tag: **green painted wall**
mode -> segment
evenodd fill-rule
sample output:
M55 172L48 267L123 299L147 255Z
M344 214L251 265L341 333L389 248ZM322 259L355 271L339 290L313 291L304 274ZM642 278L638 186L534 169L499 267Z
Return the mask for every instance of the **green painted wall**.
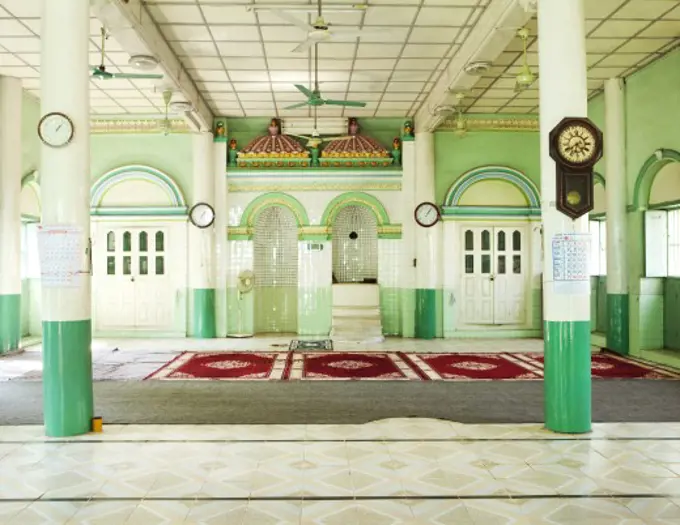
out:
M137 164L147 165L162 171L166 173L174 179L180 187L188 202L192 202L192 171L193 167L192 138L190 134L181 134L177 133L166 136L153 134L97 134L91 136L91 178L93 182L106 172L124 165Z
M30 172L39 168L40 162L40 143L37 131L37 126L40 119L40 102L32 95L24 91L22 106L22 128L21 132L22 138L22 176Z
M511 132L477 131L469 132L465 137L458 137L455 133L447 131L435 132L435 196L438 203L442 202L451 185L463 174L471 169L485 165L499 165L508 166L523 172L538 186L540 182L539 134L535 132Z

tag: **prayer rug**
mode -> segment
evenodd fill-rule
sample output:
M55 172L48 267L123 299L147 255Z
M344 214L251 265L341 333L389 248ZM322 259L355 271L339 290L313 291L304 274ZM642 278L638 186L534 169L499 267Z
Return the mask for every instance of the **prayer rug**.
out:
M591 373L593 379L680 379L680 371L665 366L647 362L632 358L618 355L611 352L605 351L591 355ZM544 369L544 354L516 354L517 357L527 363Z
M184 352L145 379L184 380L274 380L283 378L288 362L289 352L256 353L252 352L218 352L212 353L190 352Z
M328 339L322 340L303 340L295 339L290 342L289 349L292 351L319 350L324 351L333 350L333 344L332 340Z
M490 381L495 380L533 380L542 378L542 372L540 367L521 361L512 354L501 353L491 354L430 354L420 353L406 355L407 359L411 359L416 367L422 370L428 379L435 380L455 380L459 381L480 380Z
M316 354L294 353L291 370L290 379L317 380L417 380L421 378L406 361L404 361L399 353L339 352Z

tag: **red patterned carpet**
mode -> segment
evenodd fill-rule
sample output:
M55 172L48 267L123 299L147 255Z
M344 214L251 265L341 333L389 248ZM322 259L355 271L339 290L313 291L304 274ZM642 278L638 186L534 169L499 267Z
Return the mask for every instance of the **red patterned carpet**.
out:
M145 379L180 380L329 380L333 381L352 380L433 380L456 381L539 380L543 377L544 357L540 354L498 353L494 354L464 354L458 353L442 354L424 353L408 354L400 352L307 352L290 351L286 352L184 352ZM592 356L592 379L680 379L680 371L604 352Z

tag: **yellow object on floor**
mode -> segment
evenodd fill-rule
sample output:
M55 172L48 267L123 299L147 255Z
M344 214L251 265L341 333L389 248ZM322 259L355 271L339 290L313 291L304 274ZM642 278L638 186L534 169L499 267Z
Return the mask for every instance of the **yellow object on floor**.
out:
M94 417L92 420L92 432L97 433L101 433L103 430L103 421L102 417Z

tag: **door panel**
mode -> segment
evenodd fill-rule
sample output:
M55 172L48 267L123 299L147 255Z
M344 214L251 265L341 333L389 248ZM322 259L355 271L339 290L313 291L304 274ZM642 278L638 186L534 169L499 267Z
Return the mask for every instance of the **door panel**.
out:
M472 226L464 228L462 236L463 256L461 287L463 293L459 314L463 324L524 324L526 315L526 292L525 229L517 227L484 227Z
M105 228L97 237L94 244L95 273L94 274L95 286L96 329L101 331L112 330L132 330L141 329L172 330L175 304L174 293L166 267L167 231L162 228Z

